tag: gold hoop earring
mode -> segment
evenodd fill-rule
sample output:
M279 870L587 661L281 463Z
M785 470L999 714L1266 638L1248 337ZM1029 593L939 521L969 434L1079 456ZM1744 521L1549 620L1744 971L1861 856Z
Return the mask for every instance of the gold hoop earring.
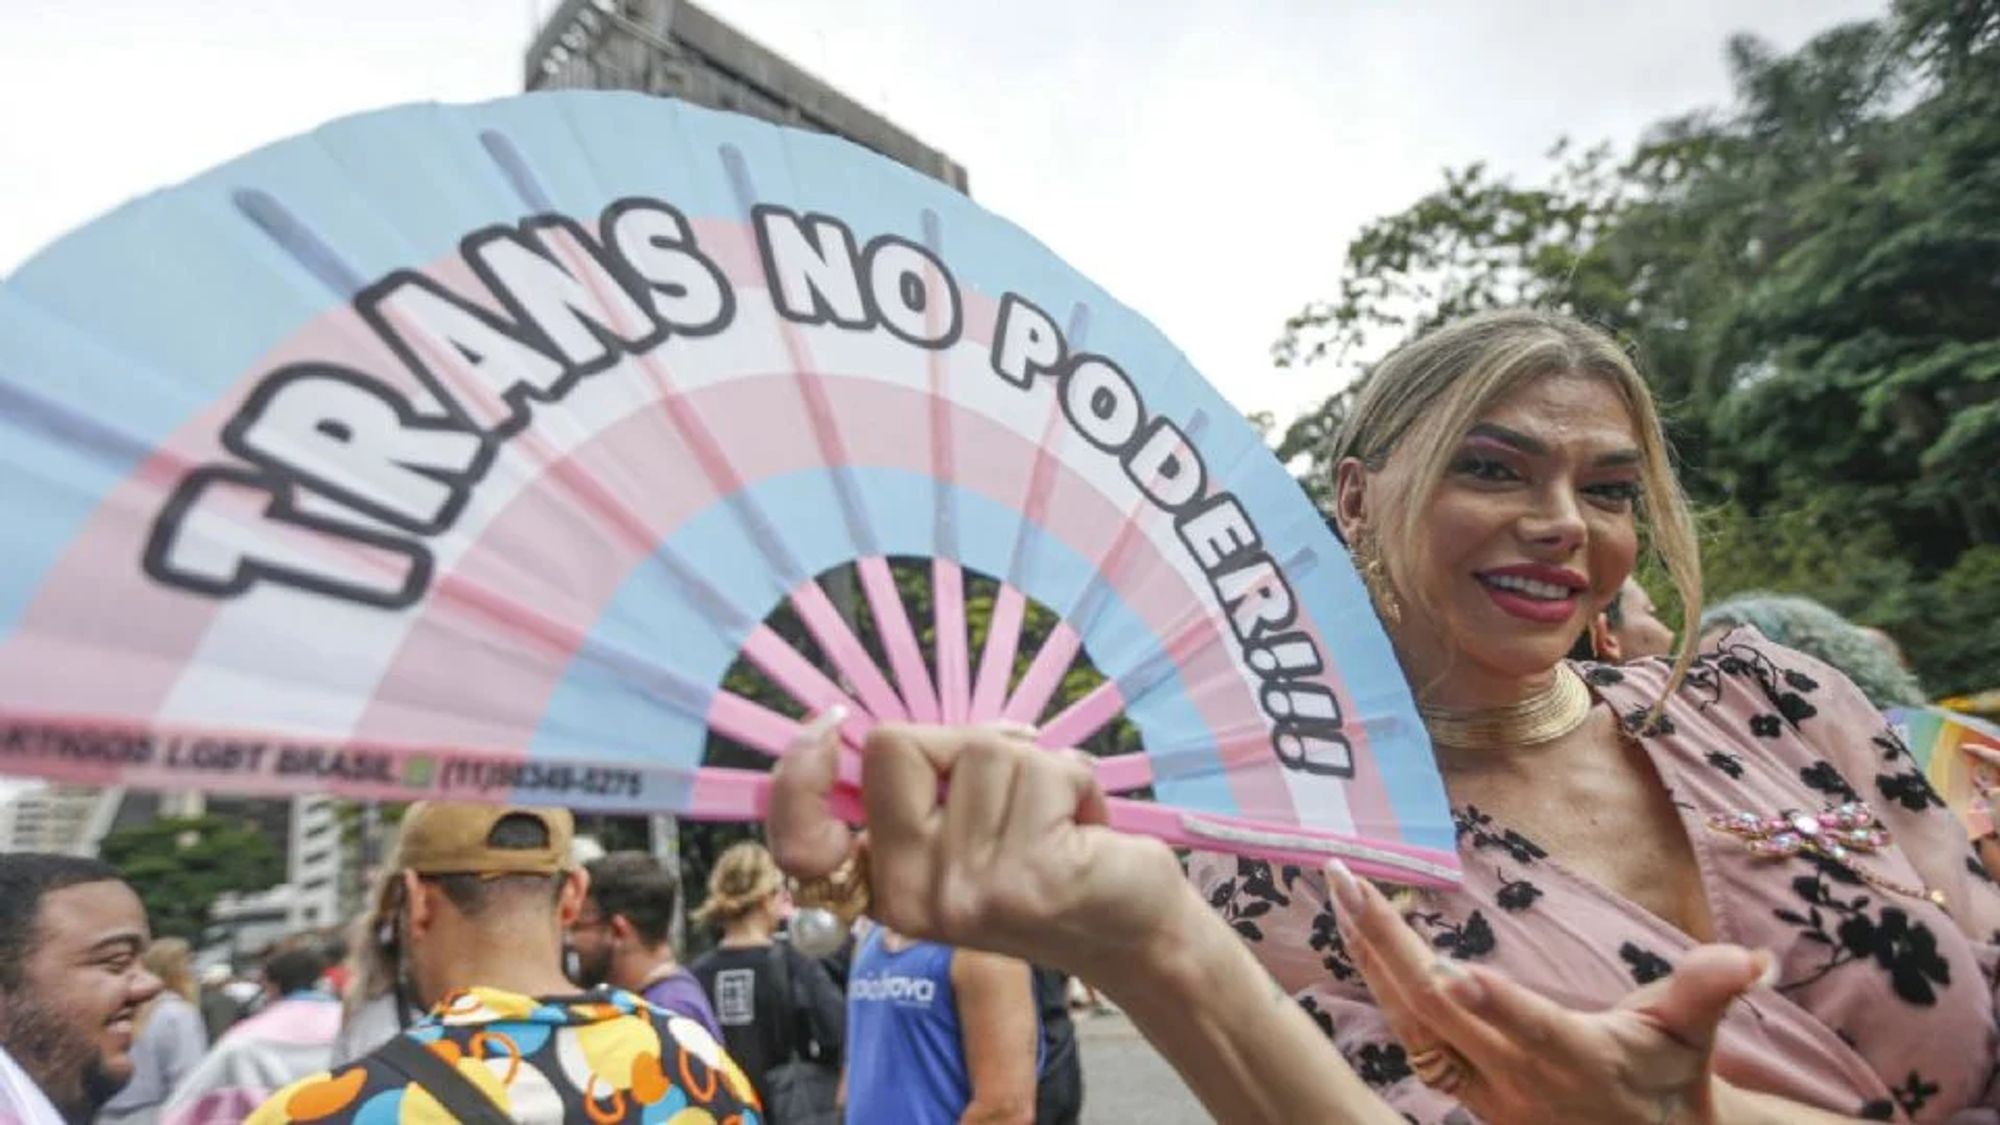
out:
M1379 615L1386 624L1392 626L1400 624L1402 619L1402 608L1390 580L1377 543L1371 533L1363 530L1357 533L1351 554L1357 566L1357 572Z

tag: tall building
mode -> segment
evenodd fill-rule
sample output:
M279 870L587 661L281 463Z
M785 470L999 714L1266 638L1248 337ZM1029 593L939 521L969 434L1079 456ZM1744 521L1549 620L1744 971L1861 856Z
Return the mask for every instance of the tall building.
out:
M339 924L352 897L337 802L324 796L285 799L249 798L189 792L165 793L68 785L36 785L0 801L0 851L39 851L84 856L96 856L103 837L114 829L148 822L160 816L216 815L252 824L286 860L286 882L265 891L224 897L214 907L214 940L238 952L249 953L286 934Z
M707 107L743 113L784 125L839 135L966 193L969 181L964 167L687 0L563 0L538 32L527 53L525 89L622 89L675 97Z

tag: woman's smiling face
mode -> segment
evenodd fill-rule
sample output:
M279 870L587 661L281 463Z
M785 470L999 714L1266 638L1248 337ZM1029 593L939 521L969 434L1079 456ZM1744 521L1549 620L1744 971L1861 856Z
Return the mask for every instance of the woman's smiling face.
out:
M1639 544L1635 509L1641 486L1641 458L1632 417L1615 386L1602 379L1574 373L1535 378L1495 401L1456 446L1417 529L1421 550L1416 558L1389 558L1390 571L1414 590L1403 593L1404 619L1391 630L1412 684L1428 698L1447 705L1490 705L1518 699L1522 683L1546 676L1632 572ZM1356 526L1380 527L1370 508L1390 495L1415 496L1416 457L1398 451L1373 473L1352 462L1341 469L1341 521L1351 543ZM1385 554L1394 555L1396 544L1383 542Z

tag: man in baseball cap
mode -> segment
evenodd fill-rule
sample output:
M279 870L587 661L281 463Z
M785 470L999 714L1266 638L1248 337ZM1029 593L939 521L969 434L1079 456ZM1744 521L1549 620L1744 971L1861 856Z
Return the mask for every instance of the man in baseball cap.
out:
M717 1121L756 1107L751 1085L710 1035L694 1022L653 1009L628 991L604 988L583 992L563 976L563 934L587 900L588 876L569 862L574 818L564 809L423 802L411 807L403 822L382 940L429 1014L408 1031L352 1065L305 1079L277 1093L249 1118L255 1123L347 1122L364 1113L396 1120L559 1122L567 1120L639 1121L683 1105L707 1109Z

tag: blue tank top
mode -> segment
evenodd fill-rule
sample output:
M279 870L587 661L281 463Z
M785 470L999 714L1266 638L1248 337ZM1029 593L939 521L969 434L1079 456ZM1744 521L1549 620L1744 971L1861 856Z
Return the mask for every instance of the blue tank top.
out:
M881 928L871 930L858 947L847 984L848 1061L846 1121L849 1125L955 1125L971 1100L971 1089L950 973L952 947L919 941L892 953L884 943Z

